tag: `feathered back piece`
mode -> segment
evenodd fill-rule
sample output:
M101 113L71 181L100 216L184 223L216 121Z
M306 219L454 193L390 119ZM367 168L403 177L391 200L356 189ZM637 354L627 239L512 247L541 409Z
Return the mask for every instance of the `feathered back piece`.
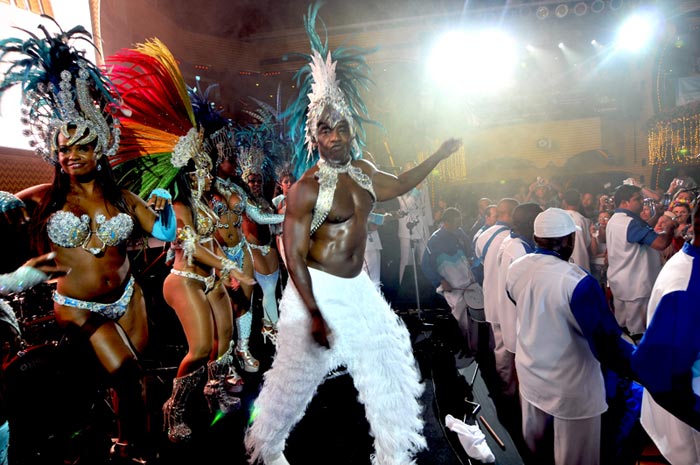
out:
M278 85L277 96L277 106L275 107L253 97L249 98L258 106L254 111L242 110L254 119L254 123L247 127L239 127L236 137L239 145L239 168L241 172L242 179L247 180L248 175L253 172L261 174L265 177L274 179L279 166L283 164L289 164L291 157L293 145L286 132L286 124L280 102L280 89Z
M73 43L79 40L84 40L94 47L90 33L81 25L64 32L52 17L41 15L53 22L59 29L59 33L52 36L42 24L38 26L44 37L19 29L31 36L27 39L11 38L0 40L0 61L11 64L0 80L0 98L5 90L15 85L22 85L23 122L27 127L23 135L33 138L30 142L36 153L54 165L58 163L56 156L56 144L59 131L68 139L68 145L96 143L95 151L98 156L106 155L110 157L116 153L120 140L119 122L114 116L117 110L119 99L117 91L107 76L91 62L84 57L84 52L74 48ZM69 135L69 128L76 128L73 137Z
M204 149L210 158L215 171L220 163L224 160L236 156L236 148L232 122L216 109L216 105L210 96L211 92L219 85L215 84L208 86L206 90L202 91L197 81L196 87L189 87L188 90L197 123L204 133Z
M122 96L124 110L127 115L122 120L122 142L120 151L112 161L121 185L137 192L144 198L156 187L170 188L180 168L185 167L191 158L195 161L196 170L208 174L210 161L203 151L203 134L198 130L187 88L176 60L166 46L156 38L130 49L124 50L106 59L111 68L111 76Z
M291 139L294 143L293 162L297 178L317 161L318 156L313 147L316 136L318 120L324 111L328 108L332 126L342 119L347 119L354 137L352 148L353 158L360 158L365 135L363 123L376 123L368 118L366 108L360 95L360 89L367 89L370 83L369 70L365 57L373 51L356 47L339 47L333 53L329 50L327 37L323 42L316 31L316 20L320 3L309 6L308 15L304 15L304 23L311 46L311 53L304 56L308 63L301 68L294 77L299 91L298 97L291 102L286 112Z

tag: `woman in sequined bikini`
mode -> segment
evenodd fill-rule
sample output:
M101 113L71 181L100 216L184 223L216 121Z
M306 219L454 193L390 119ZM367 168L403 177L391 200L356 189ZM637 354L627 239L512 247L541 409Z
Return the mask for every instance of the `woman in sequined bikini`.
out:
M175 231L174 214L167 195L156 192L147 203L131 192L120 189L114 180L107 159L96 152L94 143L81 144L90 133L71 143L76 137L76 125L69 125L66 134L60 130L55 139L57 165L55 169L54 182L29 188L17 194L31 214L30 230L37 246L43 249L47 246L56 253L56 263L70 268L72 272L58 279L53 299L56 322L68 331L88 339L100 363L109 375L119 398L118 410L119 438L112 451L115 456L143 455L135 449L143 442L146 432L146 411L143 396L142 375L138 357L148 342L148 324L143 293L131 274L126 243L136 228L163 240L173 239Z
M242 224L246 208L246 201L247 195L242 187L231 180L236 178L236 166L233 151L229 154L224 150L220 150L217 158L216 169L216 178L212 189L207 192L210 205L220 219L217 228L216 236L228 258L232 260L243 270L244 274L252 279L254 273L251 253L242 230ZM250 351L249 342L251 334L252 322L251 300L254 286L246 283L240 283L239 288L230 295L236 320L238 341L236 348L236 354L243 369L247 372L258 372L260 364Z
M127 251L127 240L136 233L148 233L161 240L170 241L175 237L175 217L166 191L154 190L146 202L133 193L118 187L109 164L118 151L120 138L118 116L121 101L113 82L71 45L75 39L90 41L90 36L81 26L49 36L48 28L42 26L43 33L25 39L7 39L0 42L0 58L11 66L1 77L0 87L5 89L18 84L23 92L25 134L37 153L54 166L54 182L31 187L21 192L0 205L5 217L21 217L28 212L28 234L35 249L55 252L55 264L72 269L70 273L57 279L57 287L53 298L56 322L69 334L88 341L117 395L118 438L110 451L115 460L144 462L147 418L142 382L143 377L138 357L148 341L148 328L145 302L140 288L132 276ZM7 215L8 210L23 212L19 216Z
M204 391L211 410L229 413L240 407L240 399L235 395L243 389L243 381L236 371L233 361L235 343L232 339L233 325L230 299L223 283L227 279L233 278L245 285L253 286L255 280L246 276L234 262L226 257L215 236L219 219L206 202L203 193L211 189L210 160L205 153L197 153L188 161L176 178L177 195L174 201L178 231L177 241L173 242L174 260L173 267L163 286L164 299L175 311L182 325L188 344L188 352L180 363L176 377L173 382L173 393L163 407L169 438L174 443L189 440L193 432L184 419L189 397L204 377L209 376ZM217 269L221 276L221 280L217 279Z

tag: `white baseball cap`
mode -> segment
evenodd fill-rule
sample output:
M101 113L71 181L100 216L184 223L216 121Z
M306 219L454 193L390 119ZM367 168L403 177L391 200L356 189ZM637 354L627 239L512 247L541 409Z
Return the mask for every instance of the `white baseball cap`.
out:
M580 229L576 225L571 215L564 210L559 208L549 208L536 216L534 223L534 235L541 238L557 238L564 237Z

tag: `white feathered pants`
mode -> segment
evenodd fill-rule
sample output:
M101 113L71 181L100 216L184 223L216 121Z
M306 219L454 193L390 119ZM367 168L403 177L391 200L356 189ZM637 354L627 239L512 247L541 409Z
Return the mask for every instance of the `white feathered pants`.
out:
M427 447L422 432L421 406L418 401L423 391L412 350L408 332L402 322L379 293L365 272L354 278L341 278L310 268L314 294L322 314L330 329L330 349L322 348L311 337L309 313L290 279L281 302L277 351L271 369L265 373L263 387L255 403L256 417L247 432L245 441L251 463L276 457L284 450L286 440L291 430L301 419L317 388L329 371L342 365L346 366L359 393L359 399L364 405L374 443L376 455L373 463L379 465L413 465L415 453Z

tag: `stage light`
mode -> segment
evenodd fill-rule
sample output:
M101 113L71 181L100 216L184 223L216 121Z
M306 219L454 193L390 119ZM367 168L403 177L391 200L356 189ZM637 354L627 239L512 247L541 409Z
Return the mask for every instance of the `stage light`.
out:
M558 48L563 49L565 48L565 44L562 42L561 41L558 45Z
M657 24L655 16L650 13L636 14L630 17L623 23L618 32L616 40L616 47L627 51L636 52L642 50L651 40L656 30Z
M568 5L564 4L559 4L555 9L555 14L559 19L563 18L568 15L569 9Z
M605 2L602 0L594 0L592 4L591 5L591 11L596 14L600 13L604 10L605 6Z
M526 48L527 51L531 53L535 51L535 47L533 45L529 44L527 44L525 48Z
M478 31L452 31L442 36L435 44L427 62L428 70L436 82L448 91L463 94L471 92L492 91L503 87L510 82L514 70L518 63L516 49L514 41L502 31L491 29Z

